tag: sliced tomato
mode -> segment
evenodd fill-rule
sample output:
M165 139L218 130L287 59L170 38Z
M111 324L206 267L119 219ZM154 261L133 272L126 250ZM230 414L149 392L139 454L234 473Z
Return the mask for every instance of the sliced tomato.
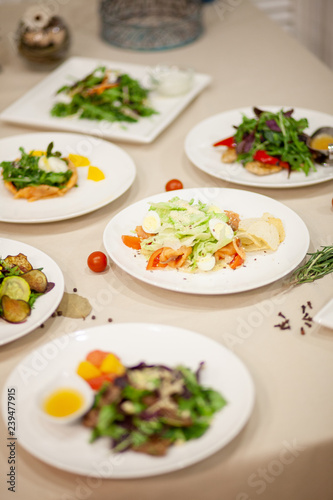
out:
M116 375L112 374L103 374L99 376L88 380L87 381L87 382L93 390L97 391L101 388L104 383L109 383L113 381L116 377Z
M232 260L229 264L229 265L232 269L236 269L238 267L243 264L244 260L239 254L236 254Z
M109 354L109 352L107 352L99 350L94 350L90 352L89 352L85 359L88 361L98 368L102 365L102 363L104 360Z
M146 269L149 270L151 270L160 268L164 268L168 265L160 263L160 256L163 250L163 248L161 248L157 250L150 256Z
M136 250L140 250L141 248L141 241L139 237L135 236L123 235L122 238L123 243L128 247Z

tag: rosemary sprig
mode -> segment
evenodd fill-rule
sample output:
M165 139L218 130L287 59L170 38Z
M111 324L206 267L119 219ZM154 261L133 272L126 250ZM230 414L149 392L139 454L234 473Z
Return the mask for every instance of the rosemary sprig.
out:
M295 270L292 275L292 284L299 284L312 282L323 277L329 273L333 272L333 245L329 246L321 246L322 249L312 253L306 254L311 256L307 262L302 266Z

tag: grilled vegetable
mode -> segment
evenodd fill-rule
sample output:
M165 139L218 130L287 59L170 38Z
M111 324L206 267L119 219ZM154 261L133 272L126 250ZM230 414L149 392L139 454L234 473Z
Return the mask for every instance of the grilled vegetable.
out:
M3 261L5 265L11 268L17 266L22 272L26 272L32 270L32 266L25 255L21 253L17 254L19 255L13 256L7 256Z
M41 271L37 269L33 269L24 274L20 276L29 284L31 290L33 290L36 292L40 293L44 293L47 289L48 281L44 273Z
M25 321L30 314L31 310L29 303L23 300L19 300L11 298L7 295L3 295L1 299L2 312L3 318L12 323L19 323Z
M0 290L0 298L6 295L10 298L18 300L28 301L30 296L31 291L28 282L19 276L9 276L4 279L1 285Z

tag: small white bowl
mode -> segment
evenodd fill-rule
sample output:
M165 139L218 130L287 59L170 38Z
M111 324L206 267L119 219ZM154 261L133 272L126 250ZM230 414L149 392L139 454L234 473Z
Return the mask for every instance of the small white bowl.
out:
M152 87L161 95L169 97L175 97L187 93L193 87L194 71L190 68L185 68L172 65L172 66L159 65L150 69L149 73Z
M38 401L37 402L39 411L44 418L51 422L59 424L69 424L79 419L93 406L95 393L90 387L87 382L75 373L71 373L63 372L50 384L41 391L38 397ZM68 415L59 417L48 414L44 409L47 398L51 396L55 392L62 389L65 389L77 391L82 396L83 402L79 409Z

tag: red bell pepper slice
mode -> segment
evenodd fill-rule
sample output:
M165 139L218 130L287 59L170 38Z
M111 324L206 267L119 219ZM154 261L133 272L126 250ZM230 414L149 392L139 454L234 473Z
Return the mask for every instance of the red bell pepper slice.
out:
M283 168L289 168L289 163L287 162L282 161L279 159L275 157L269 155L266 151L262 150L257 150L253 157L254 159L255 160L265 164L281 166Z
M221 146L226 146L230 148L232 148L236 146L235 140L233 136L227 138L217 142L213 144L214 147Z
M161 252L162 254L163 248L161 248L157 250L150 256L146 269L149 270L151 270L161 268L163 268L167 266L167 264L164 264L159 261Z
M244 260L239 254L236 254L233 258L229 265L232 269L235 269L243 264Z

